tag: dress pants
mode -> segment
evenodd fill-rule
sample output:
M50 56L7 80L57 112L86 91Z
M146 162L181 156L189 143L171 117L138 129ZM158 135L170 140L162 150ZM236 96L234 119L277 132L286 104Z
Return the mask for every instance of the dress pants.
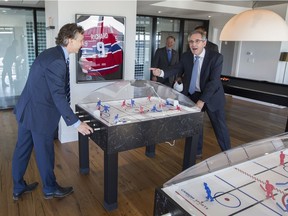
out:
M221 151L225 151L231 148L230 139L228 128L226 123L226 119L224 107L213 112L211 111L204 104L202 111L206 111L210 120L218 143L221 150ZM197 149L197 155L202 155L203 143L203 126L200 130L199 135L199 139ZM199 92L195 92L195 93L191 95L189 94L190 99L195 103L199 100L201 93Z
M20 123L18 123L18 138L14 152L13 157L12 163L12 167L13 185L14 183L13 192L15 193L19 193L25 188L24 175L26 171L30 158L34 146L35 155L38 168L42 180L43 188L43 192L46 193L54 191L56 187L56 178L54 172L55 155L54 150L54 145L53 141L54 137L54 134L48 135L44 134L40 134L27 129Z

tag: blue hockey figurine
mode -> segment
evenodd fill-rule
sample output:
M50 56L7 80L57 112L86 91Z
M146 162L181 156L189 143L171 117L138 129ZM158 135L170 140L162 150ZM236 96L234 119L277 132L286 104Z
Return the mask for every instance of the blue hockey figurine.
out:
M206 195L207 193L206 199L212 201L210 202L214 201L213 197L212 197L210 188L209 188L207 183L205 181L204 183L204 187L206 191Z

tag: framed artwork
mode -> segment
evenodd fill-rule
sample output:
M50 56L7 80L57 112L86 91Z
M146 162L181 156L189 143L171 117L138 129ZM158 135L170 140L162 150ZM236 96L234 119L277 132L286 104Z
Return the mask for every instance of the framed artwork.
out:
M76 79L76 83L111 80L123 79L123 62L124 58L123 53L125 42L125 17L121 17L97 15L90 15L76 14L76 23L84 28L84 43L78 54L77 64Z

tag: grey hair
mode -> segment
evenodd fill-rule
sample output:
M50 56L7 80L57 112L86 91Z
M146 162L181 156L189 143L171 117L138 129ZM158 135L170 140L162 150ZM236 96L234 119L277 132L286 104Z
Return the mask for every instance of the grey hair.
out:
M188 38L188 42L189 41L192 35L196 34L200 34L203 41L204 39L206 42L207 39L205 33L203 31L195 30L190 33L189 34L187 40Z

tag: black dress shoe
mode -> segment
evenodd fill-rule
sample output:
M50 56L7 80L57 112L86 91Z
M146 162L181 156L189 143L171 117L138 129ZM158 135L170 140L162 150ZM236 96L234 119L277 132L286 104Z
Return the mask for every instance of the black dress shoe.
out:
M21 192L17 193L13 193L13 200L17 201L24 193L28 193L33 191L37 187L39 183L37 182L32 183L30 184L26 184L26 181L25 184L26 186Z
M58 185L57 184L56 190L52 192L44 193L44 199L61 198L65 197L72 193L73 191L73 187L62 187Z

